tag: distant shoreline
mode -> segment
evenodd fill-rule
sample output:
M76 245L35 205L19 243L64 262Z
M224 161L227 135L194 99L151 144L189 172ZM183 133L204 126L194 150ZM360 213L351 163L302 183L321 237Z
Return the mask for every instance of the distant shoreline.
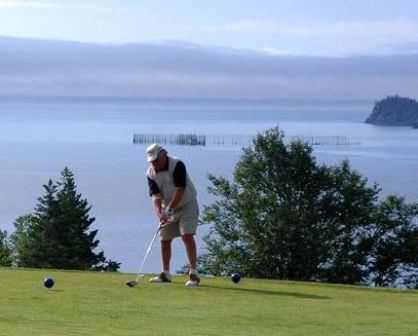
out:
M326 104L344 104L348 103L353 104L373 104L376 99L320 99L302 98L298 99L294 98L290 99L267 99L253 98L207 98L185 97L144 97L122 96L51 96L45 95L39 96L35 95L31 96L25 95L20 96L14 95L0 96L0 104L11 102L58 102L95 102L99 101L140 102L170 102L205 103L233 103L266 104L297 104L321 103Z

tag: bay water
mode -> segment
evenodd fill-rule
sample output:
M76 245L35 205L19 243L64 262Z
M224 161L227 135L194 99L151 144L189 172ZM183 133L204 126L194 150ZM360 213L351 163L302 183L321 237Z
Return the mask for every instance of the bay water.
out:
M418 130L406 127L382 127L363 124L373 107L374 101L241 101L92 99L13 98L0 100L0 230L14 231L13 222L17 217L33 212L38 199L43 193L42 185L50 179L57 180L62 169L67 166L74 172L78 190L92 207L90 215L97 219L91 229L98 229L99 250L104 250L106 257L122 263L121 272L137 272L157 223L148 192L145 174L147 167L145 152L146 144L133 144L133 134L202 134L209 140L205 146L166 145L167 152L184 160L197 189L200 209L214 201L207 191L208 184L207 173L230 178L243 150L256 134L276 126L283 130L288 140L299 137L312 143L318 163L337 164L343 159L348 159L353 167L368 179L369 183L378 183L382 188L381 197L393 193L404 196L410 202L418 201ZM182 242L178 239L173 242L172 271L177 270L187 262ZM160 271L159 249L156 243L145 268L146 273ZM201 238L209 229L208 225L200 227L197 237L199 252L204 254L204 244Z

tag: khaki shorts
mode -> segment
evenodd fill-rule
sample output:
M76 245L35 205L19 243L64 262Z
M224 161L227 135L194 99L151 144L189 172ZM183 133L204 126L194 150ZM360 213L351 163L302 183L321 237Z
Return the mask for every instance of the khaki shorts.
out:
M197 201L195 200L183 206L182 208L175 210L174 218L173 222L165 226L159 231L160 239L162 241L171 240L176 237L179 237L186 234L195 234L198 222L199 211Z

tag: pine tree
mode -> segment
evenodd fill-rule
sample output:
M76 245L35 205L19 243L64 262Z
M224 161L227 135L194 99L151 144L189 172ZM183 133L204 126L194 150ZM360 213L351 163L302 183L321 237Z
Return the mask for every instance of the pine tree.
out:
M90 229L96 219L88 214L91 208L88 203L77 190L73 173L66 167L61 173L60 180L55 183L50 179L43 187L45 192L43 196L39 198L33 215L19 217L15 222L15 231L11 238L17 254L17 262L18 266L47 268L70 269L92 269L111 270L116 271L121 264L111 260L107 261L103 252L94 252L100 243L96 238L98 231Z
M57 219L59 212L58 204L56 199L57 185L50 179L47 184L43 185L45 194L41 197L38 198L38 203L35 208L35 214L33 220L36 224L32 226L34 232L30 236L31 239L38 241L39 245L38 251L39 255L37 258L40 268L62 268L57 266L65 248L61 243L61 236L64 234L61 229Z
M58 183L57 201L59 209L58 221L62 227L61 232L66 232L61 237L62 244L66 247L63 252L66 262L66 268L79 269L88 269L95 265L105 262L104 252L100 252L97 254L92 251L98 247L99 242L96 238L98 230L89 231L91 226L94 222L96 218L88 216L91 209L86 199L83 199L81 194L77 192L73 173L66 167L61 173L61 177Z

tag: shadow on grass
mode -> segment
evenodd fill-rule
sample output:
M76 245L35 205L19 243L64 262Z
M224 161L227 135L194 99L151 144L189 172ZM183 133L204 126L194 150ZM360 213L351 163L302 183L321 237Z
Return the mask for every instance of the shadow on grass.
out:
M198 286L200 287L218 289L224 290L239 291L250 293L266 295L277 296L290 296L302 299L320 299L322 300L331 299L327 296L322 296L318 295L306 294L295 292L276 291L252 289L236 287L222 287L204 284L202 284Z

